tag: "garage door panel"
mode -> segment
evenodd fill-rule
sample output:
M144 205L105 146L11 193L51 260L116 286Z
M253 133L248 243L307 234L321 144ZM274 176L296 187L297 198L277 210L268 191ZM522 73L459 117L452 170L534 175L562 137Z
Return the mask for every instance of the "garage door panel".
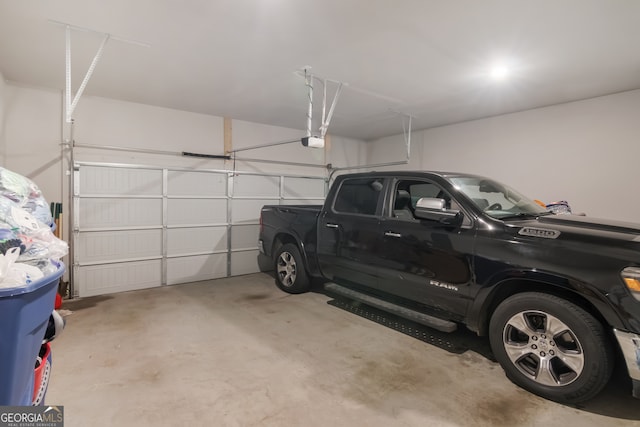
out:
M227 251L227 230L226 226L217 227L171 228L167 230L167 252L169 256L180 255L184 255L192 253L204 252Z
M231 249L240 249L257 248L257 243L259 236L259 225L234 225L232 228Z
M167 202L167 225L217 224L227 223L227 198L224 199L169 199Z
M290 177L285 177L283 187L283 196L286 198L296 198L300 199L309 198L324 198L325 190L325 181L321 179Z
M280 177L276 176L243 175L242 175L234 176L233 191L234 197L278 197L280 193Z
M167 284L171 285L195 281L208 280L227 276L227 253L224 254L217 254L171 258L167 259Z
M168 168L159 168L155 166L120 165L79 162L74 171L78 183L74 190L74 225L80 229L74 236L75 253L73 267L75 292L82 297L149 287L205 280L260 271L258 260L257 240L259 236L259 217L262 206L282 204L320 205L325 197L325 180L321 178L306 178L283 175L262 175L258 173Z
M278 200L262 199L234 199L231 201L232 205L232 210L233 224L252 223L258 224L262 206L269 204L278 204Z
M109 228L126 227L149 226L162 226L162 199L156 199L104 198L96 198L86 197L79 200L80 211L79 218L80 228Z
M80 234L78 242L77 258L80 264L100 262L110 262L118 260L124 260L132 258L159 257L162 255L162 229L147 230L108 231L94 232L85 232Z
M154 287L158 286L161 282L161 259L156 260L86 266L81 266L78 269L77 280L80 295L84 297Z
M82 167L82 179L80 182L80 193L88 195L109 195L116 194L139 195L162 195L162 170L101 167Z
M183 196L226 196L227 188L227 178L226 174L207 172L185 171L175 171L169 170L167 175L168 179L167 186L167 194L170 196L182 195Z
M248 251L232 252L231 257L231 276L255 273L261 271L258 264L258 260L259 250L250 250Z

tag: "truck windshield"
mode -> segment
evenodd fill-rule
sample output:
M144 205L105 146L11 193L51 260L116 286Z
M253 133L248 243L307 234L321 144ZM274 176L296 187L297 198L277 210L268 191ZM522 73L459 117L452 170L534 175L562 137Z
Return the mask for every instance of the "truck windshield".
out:
M451 177L450 180L453 184L455 188L463 193L480 209L490 216L499 219L503 219L550 214L547 210L540 205L507 186L496 181L480 177Z

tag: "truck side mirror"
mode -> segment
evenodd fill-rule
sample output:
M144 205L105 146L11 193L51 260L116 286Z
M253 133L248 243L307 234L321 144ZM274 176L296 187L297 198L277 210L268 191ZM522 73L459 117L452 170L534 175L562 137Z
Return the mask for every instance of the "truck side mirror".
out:
M443 199L435 198L421 198L417 201L414 213L417 218L427 220L436 221L444 225L457 227L461 225L463 220L463 213L457 210L450 210L445 208L447 202Z

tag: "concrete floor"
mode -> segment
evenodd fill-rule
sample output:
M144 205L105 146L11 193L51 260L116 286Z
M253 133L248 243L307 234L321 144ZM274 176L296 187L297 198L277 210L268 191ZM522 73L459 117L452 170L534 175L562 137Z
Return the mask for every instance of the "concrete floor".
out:
M639 426L640 401L630 397L624 378L618 375L598 398L577 408L547 401L515 387L491 358L486 341L465 330L450 335L396 321L393 317L367 313L357 306L352 310L369 316L371 320L336 306L321 290L293 297L278 290L268 273L69 301L62 307L71 310L64 333L53 342L53 368L46 404L64 406L66 426L386 426Z

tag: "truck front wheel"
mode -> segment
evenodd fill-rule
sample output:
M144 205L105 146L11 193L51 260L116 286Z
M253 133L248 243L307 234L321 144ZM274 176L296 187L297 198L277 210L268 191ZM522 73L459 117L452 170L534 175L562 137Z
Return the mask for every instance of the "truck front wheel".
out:
M509 297L496 308L490 322L490 342L494 355L511 381L525 389L548 399L564 403L577 403L591 399L602 390L609 380L613 369L613 353L611 344L607 338L603 325L585 310L570 302L552 295L532 292L519 294Z
M293 294L303 293L308 291L310 287L310 283L309 278L305 270L301 254L295 244L288 243L280 247L277 251L274 258L275 259L276 285L283 291Z

